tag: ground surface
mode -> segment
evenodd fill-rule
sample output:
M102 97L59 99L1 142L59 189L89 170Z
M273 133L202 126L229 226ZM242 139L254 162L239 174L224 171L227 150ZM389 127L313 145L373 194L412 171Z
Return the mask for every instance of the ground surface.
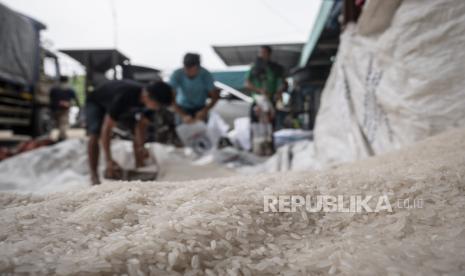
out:
M191 275L268 275L272 274L303 275L341 274L346 275L463 275L465 271L465 145L465 130L461 129L431 138L401 151L319 172L287 173L174 182L134 183L116 182L90 188L41 196L0 193L0 272L33 272L58 275L116 273L164 275L186 274ZM383 211L379 213L311 213L300 209L294 213L263 213L263 195L319 195L388 195L394 212ZM406 199L423 199L423 208L400 208L395 202Z

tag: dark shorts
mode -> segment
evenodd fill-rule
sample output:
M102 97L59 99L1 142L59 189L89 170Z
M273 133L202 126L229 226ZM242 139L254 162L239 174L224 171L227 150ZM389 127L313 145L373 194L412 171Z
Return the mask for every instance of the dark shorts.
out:
M106 110L101 106L91 101L87 101L89 102L86 102L85 112L86 116L86 126L87 134L90 135L99 135L103 122L106 112Z
M205 106L194 108L187 108L180 106L181 109L187 114L193 117L197 114L195 113L197 113L202 110Z

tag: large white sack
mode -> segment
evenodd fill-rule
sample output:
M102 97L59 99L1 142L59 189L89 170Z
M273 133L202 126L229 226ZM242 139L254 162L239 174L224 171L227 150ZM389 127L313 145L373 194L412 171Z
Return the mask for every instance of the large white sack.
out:
M394 13L389 26L388 18L383 19L384 23L379 25L379 17L372 16L377 12L363 12L358 26L349 25L341 38L341 42L335 63L322 95L321 106L316 120L315 135L315 159L321 164L326 165L359 159L375 154L386 152L412 143L441 132L449 128L465 125L465 36L465 0L437 0L433 1L411 0L404 0ZM380 5L386 1L373 1L369 10L374 11L373 4ZM360 35L359 30L369 34L369 36ZM376 28L366 28L375 23ZM391 10L398 4L393 3ZM383 27L387 28L376 33Z

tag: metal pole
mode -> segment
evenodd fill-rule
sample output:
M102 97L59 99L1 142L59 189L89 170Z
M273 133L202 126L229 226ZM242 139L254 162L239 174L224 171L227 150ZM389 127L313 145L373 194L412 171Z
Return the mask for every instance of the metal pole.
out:
M117 80L117 74L116 67L118 62L117 59L117 52L116 52L118 45L118 35L117 28L118 30L117 21L117 12L115 0L110 0L111 10L112 10L113 28L113 45L115 50L113 51L112 56L112 57L113 79Z

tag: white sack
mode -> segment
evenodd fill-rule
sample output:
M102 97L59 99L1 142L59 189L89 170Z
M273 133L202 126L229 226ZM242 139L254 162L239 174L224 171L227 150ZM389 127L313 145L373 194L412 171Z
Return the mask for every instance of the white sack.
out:
M179 137L183 143L185 147L192 148L196 154L201 155L208 151L212 148L212 144L208 136L206 123L199 121L191 124L182 124L176 127L176 131Z
M360 159L370 155L383 153L404 146L454 127L465 125L465 39L465 0L438 0L432 1L404 0L394 14L389 26L384 32L367 36L360 35L355 26L349 25L342 36L338 54L322 95L321 105L316 121L315 133L316 161L325 165ZM364 12L359 24L371 25L378 21L378 17L366 17ZM361 30L366 26L358 26Z
M251 149L251 125L250 118L248 117L241 117L243 118L239 118L234 121L234 128L228 135L229 139L237 146L247 151Z
M230 128L229 126L218 113L214 112L210 112L208 121L207 126L207 133L210 140L213 146L215 147L217 146L219 141L222 137L226 137L229 129Z

